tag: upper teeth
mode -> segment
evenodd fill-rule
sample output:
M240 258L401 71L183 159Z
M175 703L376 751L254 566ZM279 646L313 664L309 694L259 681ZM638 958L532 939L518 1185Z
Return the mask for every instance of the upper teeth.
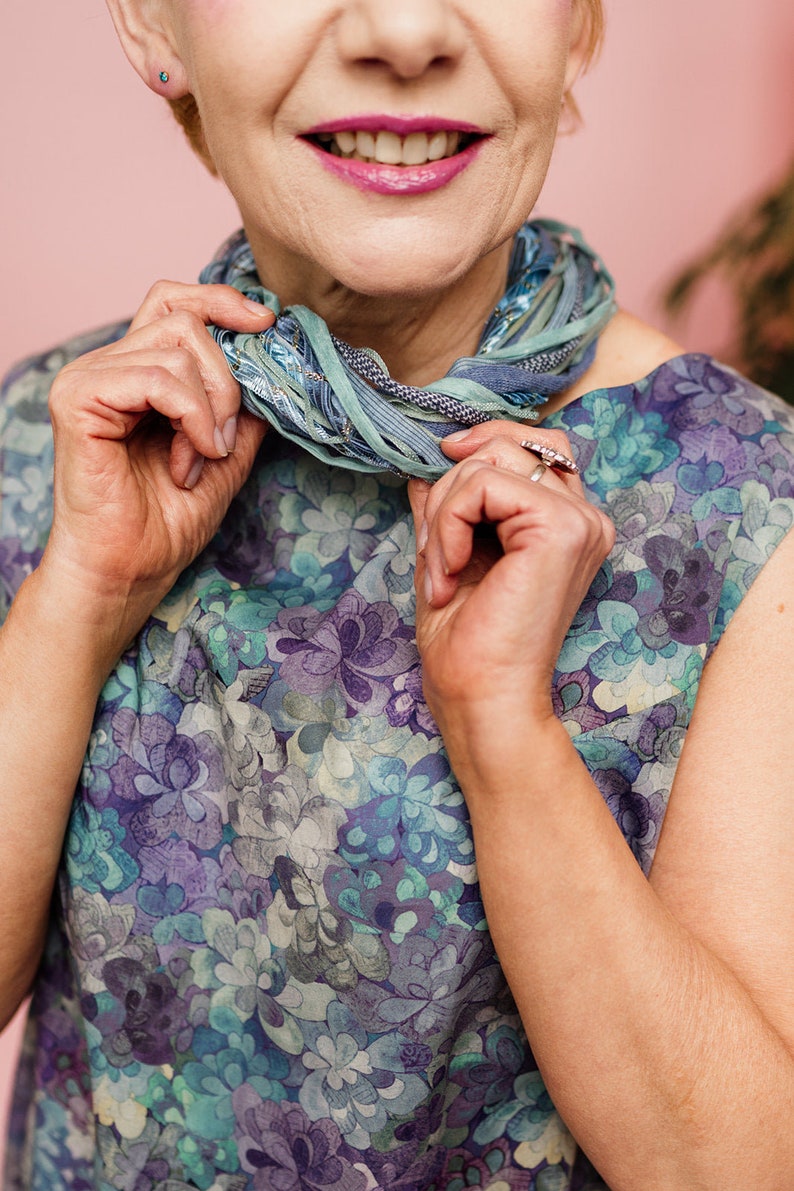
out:
M458 151L460 135L457 131L440 131L430 134L418 132L402 137L391 131L344 131L320 134L319 138L333 154L383 164L408 166L424 164L454 155Z

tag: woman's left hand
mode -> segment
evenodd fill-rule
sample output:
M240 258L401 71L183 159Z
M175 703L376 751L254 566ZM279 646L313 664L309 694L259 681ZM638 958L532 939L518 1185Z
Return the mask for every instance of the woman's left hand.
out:
M419 547L417 565L417 640L423 663L425 695L456 765L463 767L480 740L493 756L494 733L522 728L522 745L527 744L526 731L552 717L551 678L565 635L595 575L615 541L612 523L586 499L580 477L549 468L539 480L531 480L540 458L519 444L530 439L571 456L571 447L564 433L496 421L474 428L464 438L444 440L443 450L458 463L433 486L414 479L409 485Z

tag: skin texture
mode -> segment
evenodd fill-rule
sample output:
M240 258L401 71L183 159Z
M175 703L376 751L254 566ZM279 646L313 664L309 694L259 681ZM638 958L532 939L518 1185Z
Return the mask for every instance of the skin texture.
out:
M551 474L531 483L536 460L518 446L525 430L499 422L445 444L454 468L434 486L410 483L419 546L417 639L423 658L425 690L469 805L488 921L544 1078L562 1114L615 1191L723 1191L752 1154L754 1191L794 1187L794 1013L787 984L794 959L791 786L794 696L778 678L794 665L794 602L780 596L794 586L794 553L788 540L763 570L707 666L650 881L646 881L551 708L548 679L572 616L612 541L611 526L585 499L578 479ZM430 380L474 344L504 279L510 236L535 202L553 142L562 96L582 65L585 39L581 8L555 0L504 0L486 11L477 0L311 0L292 6L261 0L111 0L127 55L150 86L166 68L174 95L196 94L212 154L241 208L265 281L285 298L312 304L340 334L378 349L401 380ZM33 978L68 811L100 685L124 645L212 532L249 470L263 430L238 414L239 396L202 324L215 320L240 330L263 328L271 318L226 290L162 283L150 293L127 338L66 368L51 396L57 460L54 529L41 566L23 586L0 638L0 757L0 890L8 926L0 940L0 1013L6 1021ZM366 111L444 115L477 123L493 134L474 165L442 191L406 199L362 194L318 166L299 134L319 121ZM604 334L593 370L563 401L597 385L631 381L677 352L674 344L625 315ZM496 525L499 550L473 532L483 520ZM540 429L536 435L568 454L565 436ZM55 604L71 625L67 641L50 614ZM76 696L67 706L57 694L67 679Z

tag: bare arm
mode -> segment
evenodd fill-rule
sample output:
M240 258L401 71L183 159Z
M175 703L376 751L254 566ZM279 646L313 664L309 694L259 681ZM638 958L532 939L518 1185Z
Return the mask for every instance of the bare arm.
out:
M4 908L4 928L0 942L0 1028L5 1026L28 991L36 969L46 929L50 900L66 825L91 726L94 708L103 681L123 643L115 651L106 626L118 616L118 609L89 609L81 598L71 599L62 587L37 571L23 584L0 634L0 755L3 764L0 785L0 895Z
M426 560L432 576L433 602L419 613L427 692L469 804L485 905L494 940L554 1103L615 1191L707 1191L730 1186L751 1153L753 1188L774 1191L794 1185L794 1002L787 987L794 954L791 801L793 699L780 683L794 663L794 612L778 593L794 591L794 540L785 541L748 595L707 668L650 883L646 882L596 788L542 694L560 631L547 609L567 615L566 598L598 564L569 504L575 492L557 480L517 491L516 506L534 500L534 517L514 513L514 529L499 527L506 555L478 581L455 584L461 523L476 504L462 479L430 497ZM494 574L506 560L501 586L510 597L501 601ZM519 455L499 467L527 468ZM465 677L476 671L488 680L474 684ZM527 604L516 610L518 592L526 593ZM446 574L441 548L454 563ZM543 549L543 568L530 561ZM475 605L490 579L488 598ZM418 508L426 493L414 488Z
M7 1023L28 991L39 960L66 825L101 686L118 657L182 569L208 541L248 473L264 430L262 424L238 414L239 390L203 323L215 319L238 329L261 330L273 319L269 311L246 308L241 295L225 287L187 287L164 283L151 292L124 340L75 361L60 374L53 387L51 405L56 451L53 531L39 568L23 583L0 635L0 899L5 915L0 947L0 1029Z

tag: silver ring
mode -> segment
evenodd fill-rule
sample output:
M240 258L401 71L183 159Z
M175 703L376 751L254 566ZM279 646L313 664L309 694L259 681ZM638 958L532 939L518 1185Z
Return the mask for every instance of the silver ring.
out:
M546 466L571 474L578 474L580 469L573 459L550 447L532 440L525 440L520 443L521 448L539 456Z
M542 459L529 477L530 482L538 482L543 479L548 469L548 465Z

